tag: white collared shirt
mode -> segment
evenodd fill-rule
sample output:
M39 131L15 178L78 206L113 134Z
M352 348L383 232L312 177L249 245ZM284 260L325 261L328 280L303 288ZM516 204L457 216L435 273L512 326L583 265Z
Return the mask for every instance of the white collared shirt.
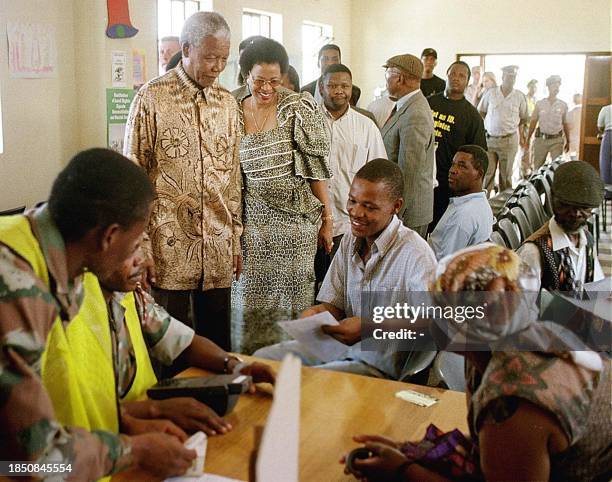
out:
M478 105L478 111L485 113L484 124L488 134L494 136L503 136L516 133L520 123L526 123L529 119L526 97L523 93L515 89L505 97L499 87L488 89Z
M389 117L396 103L390 99L386 95L373 101L367 106L367 110L373 114L375 118L379 128L382 128Z
M580 232L580 236L578 246L574 245L569 237L558 224L553 216L549 222L549 228L552 240L553 251L558 251L568 247L570 261L573 265L575 276L575 280L584 283L587 269L587 241L584 227ZM538 290L541 286L542 266L542 261L539 248L533 243L526 243L516 251L527 263L534 270L537 281L539 283ZM604 278L604 273L595 252L593 281L597 281Z
M362 316L362 294L368 292L393 292L400 299L405 299L406 292L425 292L436 269L437 263L433 252L427 243L414 231L404 226L398 216L393 216L391 221L374 242L371 248L369 259L364 263L359 253L360 242L365 242L364 238L356 238L350 231L344 236L327 273L317 297L317 301L328 303L343 311L346 317ZM396 371L398 367L394 365L395 352L382 353L361 350L361 341L350 348L348 358L362 361L395 378L399 378L400 373Z
M491 236L494 219L485 191L455 197L451 197L447 208L428 240L438 260L461 249L487 241Z
M612 130L612 104L603 107L600 111L598 115L597 124L598 128L602 128L605 130Z
M321 108L324 113L331 141L329 163L333 176L328 181L334 219L333 237L350 231L350 223L346 206L351 183L356 172L364 165L371 160L379 158L387 159L387 155L380 130L372 120L349 107L346 112L339 119L334 119L322 103Z
M400 98L396 101L396 111L399 111L407 102L411 97L417 94L417 92L420 92L420 89L416 89Z

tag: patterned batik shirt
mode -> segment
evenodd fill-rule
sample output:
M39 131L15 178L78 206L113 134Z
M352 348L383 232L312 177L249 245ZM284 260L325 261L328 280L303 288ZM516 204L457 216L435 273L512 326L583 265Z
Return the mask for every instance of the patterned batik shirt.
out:
M148 231L153 258L156 266L157 286L162 289L175 290L226 288L231 286L233 274L233 255L241 254L240 237L242 233L241 178L239 156L238 110L236 102L230 93L216 84L202 90L188 76L180 63L176 68L148 83L139 90L132 104L126 128L124 154L140 164L147 172L155 187L157 195L153 205Z
M53 406L40 376L43 353L47 336L58 315L66 325L78 313L83 297L81 278L70 280L68 276L66 254L63 240L45 207L26 213L41 248L48 269L51 289L35 273L29 263L4 244L0 242L0 441L0 460L32 460L38 463L57 463L72 464L67 480L93 480L117 471L131 464L129 438L102 431L89 432L77 427L63 427L55 420Z
M193 329L170 316L166 310L155 302L152 296L139 287L134 293L137 312L147 348L152 356L166 365L171 365L176 358L191 344L195 333ZM125 307L121 304L127 293L114 292L108 306L111 324L111 334L113 342L114 367L118 385L118 394L121 399L127 394L136 375L137 368L134 348L125 320Z

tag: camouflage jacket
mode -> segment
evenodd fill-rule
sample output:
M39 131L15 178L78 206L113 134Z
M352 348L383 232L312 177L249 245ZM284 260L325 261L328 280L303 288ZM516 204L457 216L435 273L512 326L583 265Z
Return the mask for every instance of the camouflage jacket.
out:
M40 246L48 270L51 288L36 274L30 264L4 244L0 243L0 439L0 460L34 461L38 463L59 463L70 464L71 472L66 474L67 480L94 480L121 470L131 464L131 447L128 437L102 431L89 432L81 428L63 427L55 420L53 406L40 376L41 362L47 336L56 318L60 316L65 325L78 313L83 297L81 278L69 279L64 242L49 214L47 206L25 213Z
M174 318L162 307L156 303L152 296L139 287L134 292L136 309L146 344L151 356L167 365L171 365L174 361L191 343L195 334L194 330ZM136 375L137 368L135 351L126 322L126 310L122 304L122 302L127 293L114 292L108 304L109 316L111 327L111 335L114 346L113 352L115 373L118 387L118 394L121 399L127 394Z

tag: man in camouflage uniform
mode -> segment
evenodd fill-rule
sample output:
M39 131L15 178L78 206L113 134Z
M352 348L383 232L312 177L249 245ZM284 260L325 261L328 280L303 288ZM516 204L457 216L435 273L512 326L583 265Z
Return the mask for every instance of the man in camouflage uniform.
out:
M127 321L129 316L137 316L145 344L151 357L167 365L178 361L181 367L192 366L216 372L250 375L255 383L263 382L274 383L275 375L269 365L257 362L247 363L225 351L209 339L195 334L194 330L174 318L162 307L156 303L152 296L141 288L139 281L145 268L144 256L140 248L117 270L108 277L99 279L101 291L107 305L113 346L113 357L118 396L122 403L122 423L128 418L148 419L157 418L167 419L186 431L202 430L208 434L225 433L233 428L209 407L194 399L181 397L164 400L141 400L142 393L135 393L136 401L127 401L126 395L131 394L137 372L147 368L138 363L133 339ZM124 303L131 295L135 304Z
M87 431L81 428L61 426L55 418L53 406L40 376L43 352L49 332L56 321L67 327L79 311L83 296L81 275L86 269L103 277L115 269L138 248L149 214L153 190L143 171L119 154L103 149L91 149L75 156L54 183L48 204L20 216L0 218L0 394L0 460L29 460L39 464L50 463L71 464L64 475L69 480L94 480L131 466L139 466L162 477L184 473L195 456L195 452L184 449L177 439L163 433L151 433L131 437L103 431Z

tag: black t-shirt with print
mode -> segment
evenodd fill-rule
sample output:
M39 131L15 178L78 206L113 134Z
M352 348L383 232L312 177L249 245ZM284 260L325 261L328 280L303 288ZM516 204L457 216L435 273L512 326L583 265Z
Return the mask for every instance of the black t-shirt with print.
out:
M440 185L445 188L448 186L448 175L453 158L459 147L466 144L475 144L487 149L483 119L472 104L464 98L460 100L453 100L446 98L444 94L437 94L427 98L433 115L436 144L436 158L437 178Z
M433 74L433 77L429 79L421 79L420 88L424 96L428 97L445 91L446 85L445 81Z

